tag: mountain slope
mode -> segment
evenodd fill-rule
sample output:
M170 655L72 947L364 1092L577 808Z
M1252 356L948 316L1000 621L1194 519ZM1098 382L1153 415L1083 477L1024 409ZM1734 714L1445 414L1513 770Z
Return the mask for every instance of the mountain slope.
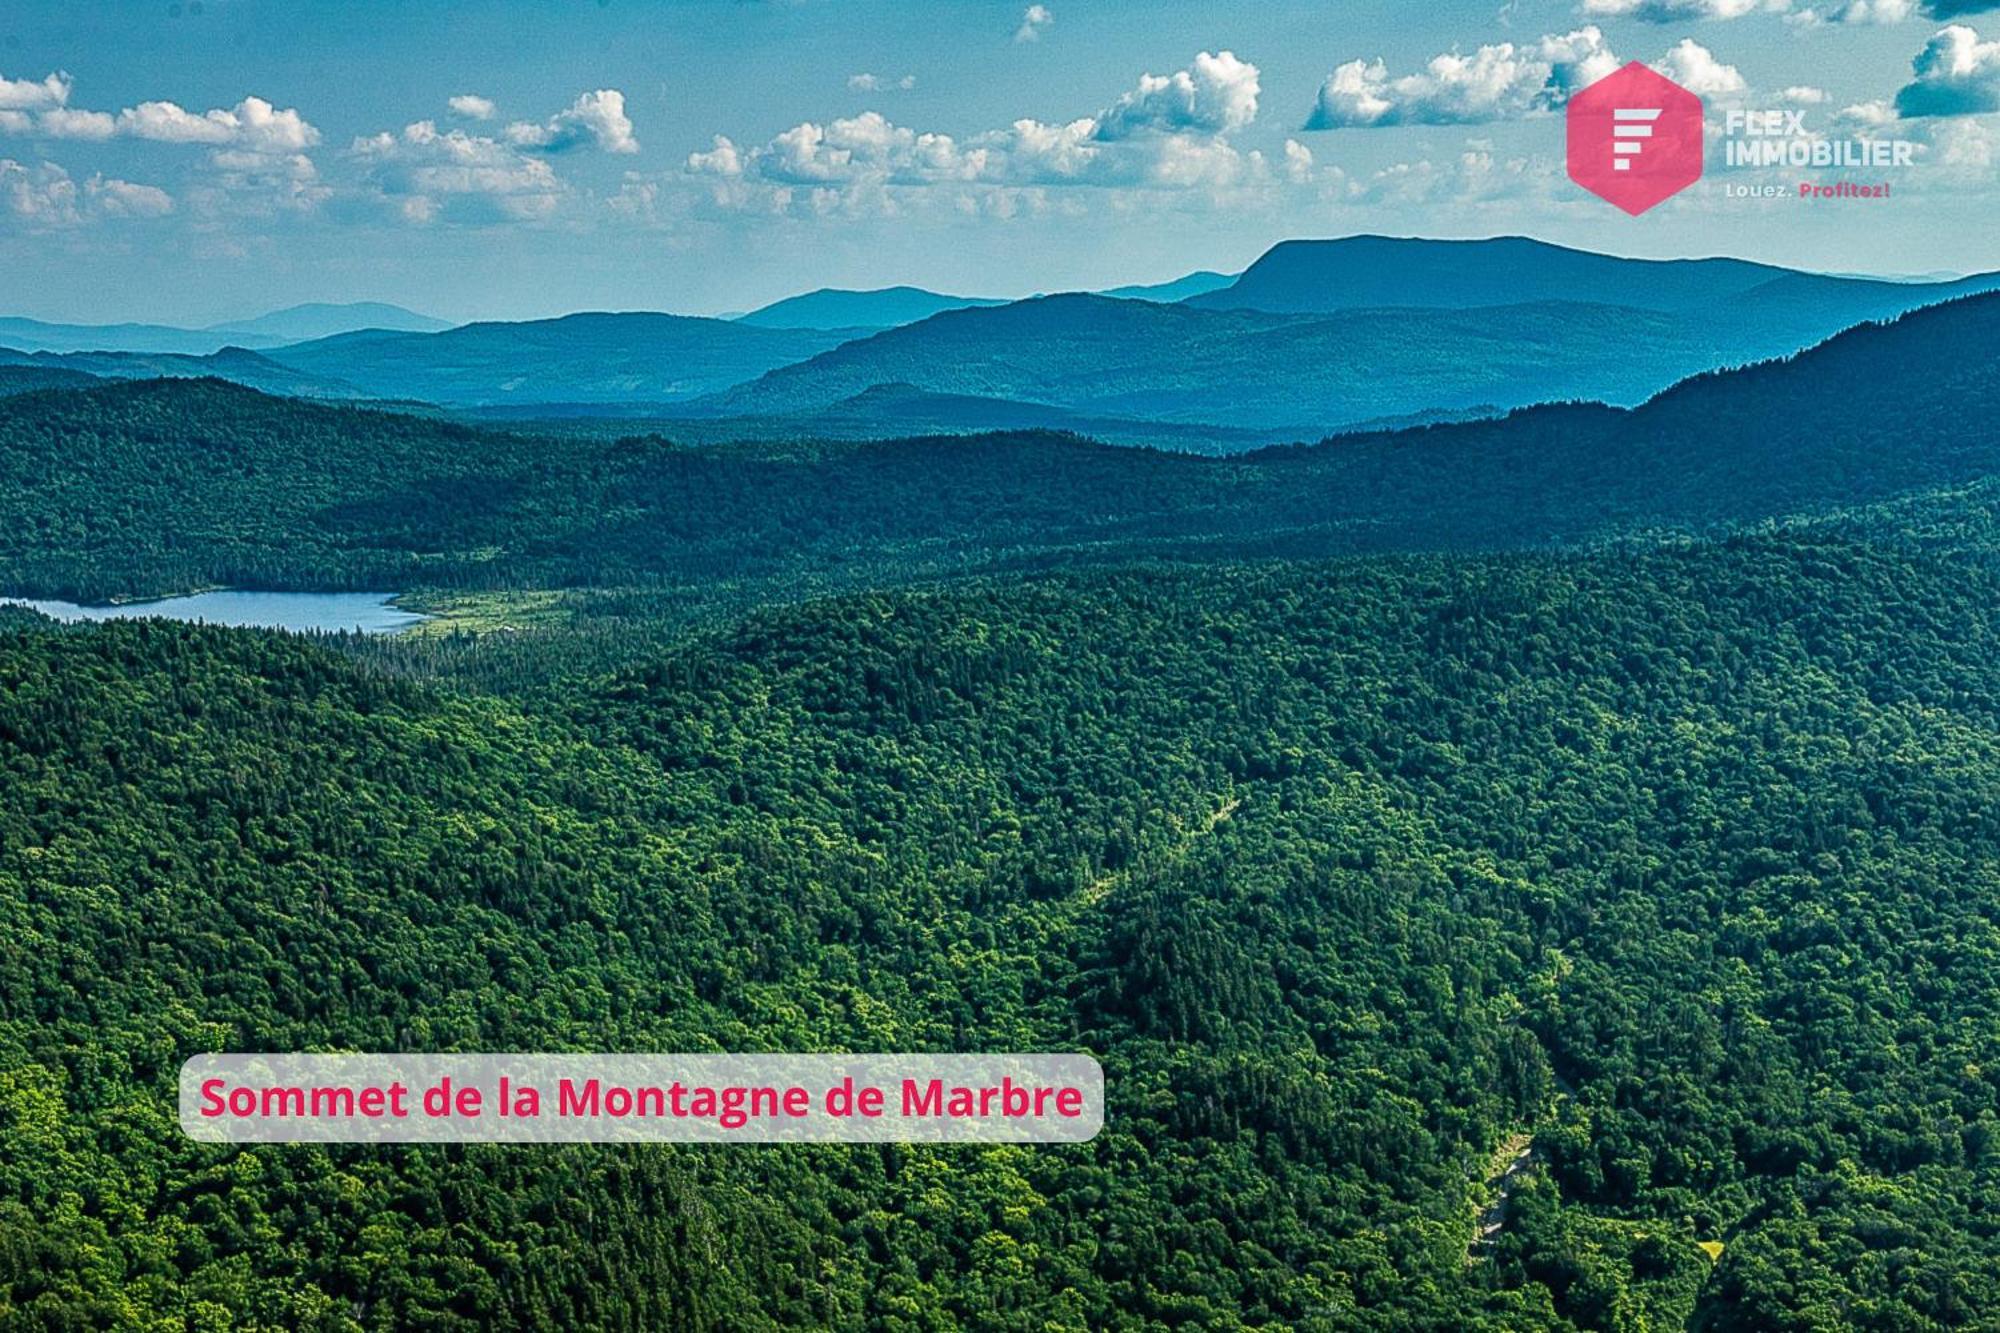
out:
M1890 282L1821 276L1730 258L1638 260L1571 249L1521 237L1466 241L1357 236L1339 239L1286 241L1272 248L1229 287L1190 299L1188 304L1207 309L1253 309L1276 313L1327 313L1386 306L1464 309L1543 301L1595 301L1652 311L1726 315L1735 322L1773 318L1764 307L1776 299L1787 318L1812 318L1822 337L1848 324L1885 317L1942 299L1993 289L2000 275L1990 274L1941 283Z
M276 345L281 339L255 333L234 333L138 323L91 325L52 323L17 317L0 317L0 348L26 352L45 351L59 353L100 351L193 356L209 355L231 345L255 349Z
M869 290L822 289L775 302L736 319L735 323L765 328L831 330L851 330L892 327L912 323L943 311L1005 304L1001 299L952 296L908 286Z
M1172 303L1226 288L1237 280L1237 275L1228 275L1205 270L1193 272L1165 283L1124 286L1103 291L1097 294L1118 299L1133 299Z
M452 327L449 322L417 313L397 305L379 302L357 302L349 303L304 303L248 319L213 325L210 330L239 337L244 335L284 342L298 342L366 329L379 329L413 332L436 332Z
M76 389L89 387L98 382L98 378L83 371L48 365L24 364L0 364L0 395L10 395L52 388Z
M1499 419L1333 438L1322 444L1221 459L1112 447L1046 432L840 444L805 442L680 448L655 438L545 440L399 415L276 400L212 382L124 384L0 400L0 588L59 597L176 591L204 585L398 587L414 581L504 585L767 578L797 589L824 573L865 569L914 577L1027 561L1565 546L1819 515L2000 475L2000 294L1924 309L1892 325L1858 328L1791 360L1697 378L1631 411L1591 404L1530 408Z
M881 384L908 383L928 392L1037 402L1095 415L1228 425L1314 435L1366 420L1414 412L1580 398L1630 403L1700 370L1795 349L1786 339L1738 339L1716 321L1598 306L1553 303L1474 311L1393 309L1350 313L1336 319L1064 295L945 315L855 341L700 403L712 415L768 415L822 409Z
M1876 1328L1942 1330L1940 1289L1965 1310L2000 1308L2000 1237L1979 1222L2000 1184L1992 1133L2000 783L2000 579L1991 571L1844 547L1765 540L1603 559L1403 560L1080 573L813 601L688 636L630 668L519 701L422 687L290 637L146 623L63 632L0 616L0 1178L0 1305L34 1328L258 1323L285 1328L867 1328L1790 1329L1851 1326L1827 1311L1867 1309ZM1088 1050L1107 1069L1107 1132L1075 1147L425 1149L185 1142L172 1120L175 1071L196 1052L477 1045L498 1049ZM1469 1190L1498 1145L1527 1132L1537 1149L1488 1258L1468 1264ZM1827 1263L1831 1248L1893 1261Z
M714 391L837 345L842 335L816 330L765 329L733 322L649 313L587 313L540 321L470 324L434 334L359 332L274 349L271 358L302 373L351 383L374 398L413 399L453 405L482 405L515 402L673 401Z
M71 371L99 378L120 379L187 379L210 378L224 379L269 394L301 397L341 399L365 396L359 390L335 380L295 370L256 352L233 346L199 356L164 353L111 352L23 353L0 348L0 365Z

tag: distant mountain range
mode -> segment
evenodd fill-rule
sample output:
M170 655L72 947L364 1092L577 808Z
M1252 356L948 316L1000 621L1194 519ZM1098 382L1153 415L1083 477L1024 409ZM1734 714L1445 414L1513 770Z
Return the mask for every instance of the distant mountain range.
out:
M1003 299L951 296L908 286L871 290L822 289L779 301L736 318L735 323L766 328L828 330L879 329L913 323L944 311L1006 304Z
M1629 406L1691 374L1793 353L1851 326L2000 285L1995 273L1929 284L1814 275L1736 259L1633 260L1519 239L1439 241L1362 236L1278 244L1236 279L1207 271L1158 285L1007 301L946 295L912 287L805 293L731 321L649 313L592 313L525 322L488 322L430 331L439 321L381 305L298 307L216 332L110 325L91 334L129 347L65 352L78 329L0 320L0 361L116 377L217 375L267 391L542 416L601 417L615 410L651 423L683 419L676 437L731 440L769 431L847 438L1048 426L1130 443L1216 452L1352 429L1380 419L1483 415L1540 402L1582 398ZM171 334L204 351L139 351ZM292 342L296 336L359 321L368 326ZM258 347L210 347L225 336Z
M1935 284L1833 277L1730 258L1647 260L1603 255L1519 237L1461 241L1358 236L1339 239L1286 241L1273 247L1229 286L1190 298L1187 303L1201 309L1250 309L1275 313L1329 313L1392 306L1463 309L1549 301L1591 301L1653 311L1745 318L1765 302L1820 303L1834 319L1875 318L1925 303L2000 286L2000 274L1987 274Z
M1633 409L1557 403L1482 421L1350 436L1219 459L1117 448L1047 431L875 441L776 440L691 449L648 438L547 440L404 415L274 399L216 383L117 384L0 399L0 581L57 594L141 591L258 576L270 586L313 580L567 579L756 572L792 578L885 558L913 572L1039 560L1059 551L1081 558L1545 547L1798 518L1855 523L1867 505L1949 499L1950 490L2000 473L2000 293L1920 310L1891 325L1859 327L1791 359L1695 377Z
M452 323L380 301L345 303L306 303L245 320L228 322L212 326L211 332L268 339L286 343L322 338L365 329L377 329L408 332L438 332L452 327Z
M540 321L475 323L437 333L359 332L273 349L267 355L289 369L323 382L355 385L373 398L424 400L453 407L511 403L672 402L709 394L811 356L842 342L846 334L812 329L763 328L739 322L649 313L587 313Z
M0 348L29 352L117 352L195 356L209 355L231 346L255 350L366 328L430 332L450 327L448 323L389 304L366 302L346 304L305 304L251 318L196 329L144 323L93 325L54 323L15 317L0 317Z
M0 347L0 370L12 367L39 371L45 374L62 373L100 379L218 378L275 395L329 399L353 399L371 396L350 385L293 370L259 353L232 346L206 355L122 352L20 352Z
M1161 284L1125 286L1110 289L1097 294L1118 299L1131 299L1170 303L1182 301L1227 287L1237 280L1237 276L1210 271L1198 271Z
M947 314L840 346L695 405L713 416L768 416L822 410L880 384L906 383L933 394L1038 402L1092 415L1282 431L1312 437L1368 419L1438 409L1447 411L1573 398L1632 404L1686 374L1795 349L1793 344L1737 338L1726 323L1602 305L1544 302L1484 310L1376 309L1332 318L1202 309L1071 294Z
M702 445L757 440L870 440L887 436L950 435L1032 430L1070 433L1109 443L1205 454L1233 454L1276 443L1297 442L1312 435L1298 430L1223 427L1084 414L1049 405L1008 399L926 392L908 384L881 384L824 407L771 416L696 417L671 404L644 411L617 404L530 405L460 410L459 419L520 429L608 437L651 431L668 434L677 442Z

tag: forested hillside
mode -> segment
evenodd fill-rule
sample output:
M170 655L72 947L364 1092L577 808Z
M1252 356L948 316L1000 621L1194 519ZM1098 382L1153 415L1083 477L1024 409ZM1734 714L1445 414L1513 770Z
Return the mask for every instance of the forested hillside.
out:
M272 399L219 383L149 383L0 399L0 585L22 593L93 597L181 591L191 587L524 587L842 576L860 565L909 577L1059 561L1584 545L1641 534L1709 534L1737 525L1826 512L2000 473L2000 385L1989 350L2000 346L2000 297L1983 295L1851 331L1793 359L1694 379L1629 412L1591 404L1541 407L1492 420L1334 438L1318 446L1222 460L1114 447L1047 432L848 443L804 441L687 448L658 437L548 439L476 430L424 418Z
M871 594L755 616L588 688L512 703L402 685L297 639L149 624L0 631L0 1318L23 1328L232 1317L282 1328L649 1326L1544 1328L1953 1328L2000 1304L2000 1242L1976 1220L1999 1184L1994 989L2000 856L2000 580L1975 565L1765 539L1639 557L1423 559L1050 576L954 591ZM195 1050L319 1047L382 1049L1075 1049L1103 1056L1112 1114L1096 1142L1064 1149L338 1149L193 1145L172 1128L172 1075ZM1467 1257L1488 1159L1516 1135L1535 1145L1496 1242Z
M1079 294L1045 297L988 309L957 310L841 345L695 404L713 415L763 415L819 409L883 383L909 383L929 392L1019 399L1100 415L1324 432L1375 417L1488 403L1511 407L1570 395L1630 404L1693 372L1795 350L1804 343L1786 338L1741 340L1731 327L1702 319L1588 303L1588 295L1479 312L1385 308L1329 316L1204 309Z
M0 1327L1129 1329L1919 1331L1979 1328L2000 1305L2000 999L2000 375L2000 297L1977 297L1854 331L1788 361L1696 378L1632 410L1580 403L1223 459L1105 446L1068 434L722 445L486 431L427 417L278 399L212 380L33 388L0 401L0 591L103 596L202 586L393 589L502 607L485 634L364 642L142 622L69 627L0 607ZM290 1050L1090 1051L1107 1069L1106 1131L1076 1147L348 1148L196 1145L174 1125L174 1074L197 1051ZM521 632L506 607L587 607Z

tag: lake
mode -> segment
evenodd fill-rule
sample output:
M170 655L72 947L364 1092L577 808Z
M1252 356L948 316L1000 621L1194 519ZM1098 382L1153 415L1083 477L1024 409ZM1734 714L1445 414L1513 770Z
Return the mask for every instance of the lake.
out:
M301 632L357 631L374 634L397 632L428 618L390 605L396 593L288 593L241 591L216 591L181 597L106 606L83 606L68 602L0 597L0 604L25 606L64 622L158 617L220 626L272 628Z

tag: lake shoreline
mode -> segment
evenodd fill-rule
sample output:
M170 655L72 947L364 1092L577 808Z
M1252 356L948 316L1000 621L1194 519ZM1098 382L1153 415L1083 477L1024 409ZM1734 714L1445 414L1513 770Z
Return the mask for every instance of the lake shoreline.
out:
M356 633L385 635L405 632L434 618L429 614L397 606L404 593L364 592L270 592L235 589L210 589L181 596L133 601L116 601L92 605L53 599L0 596L0 606L20 606L65 623L99 623L112 620L163 619L233 628L271 629L294 633Z

